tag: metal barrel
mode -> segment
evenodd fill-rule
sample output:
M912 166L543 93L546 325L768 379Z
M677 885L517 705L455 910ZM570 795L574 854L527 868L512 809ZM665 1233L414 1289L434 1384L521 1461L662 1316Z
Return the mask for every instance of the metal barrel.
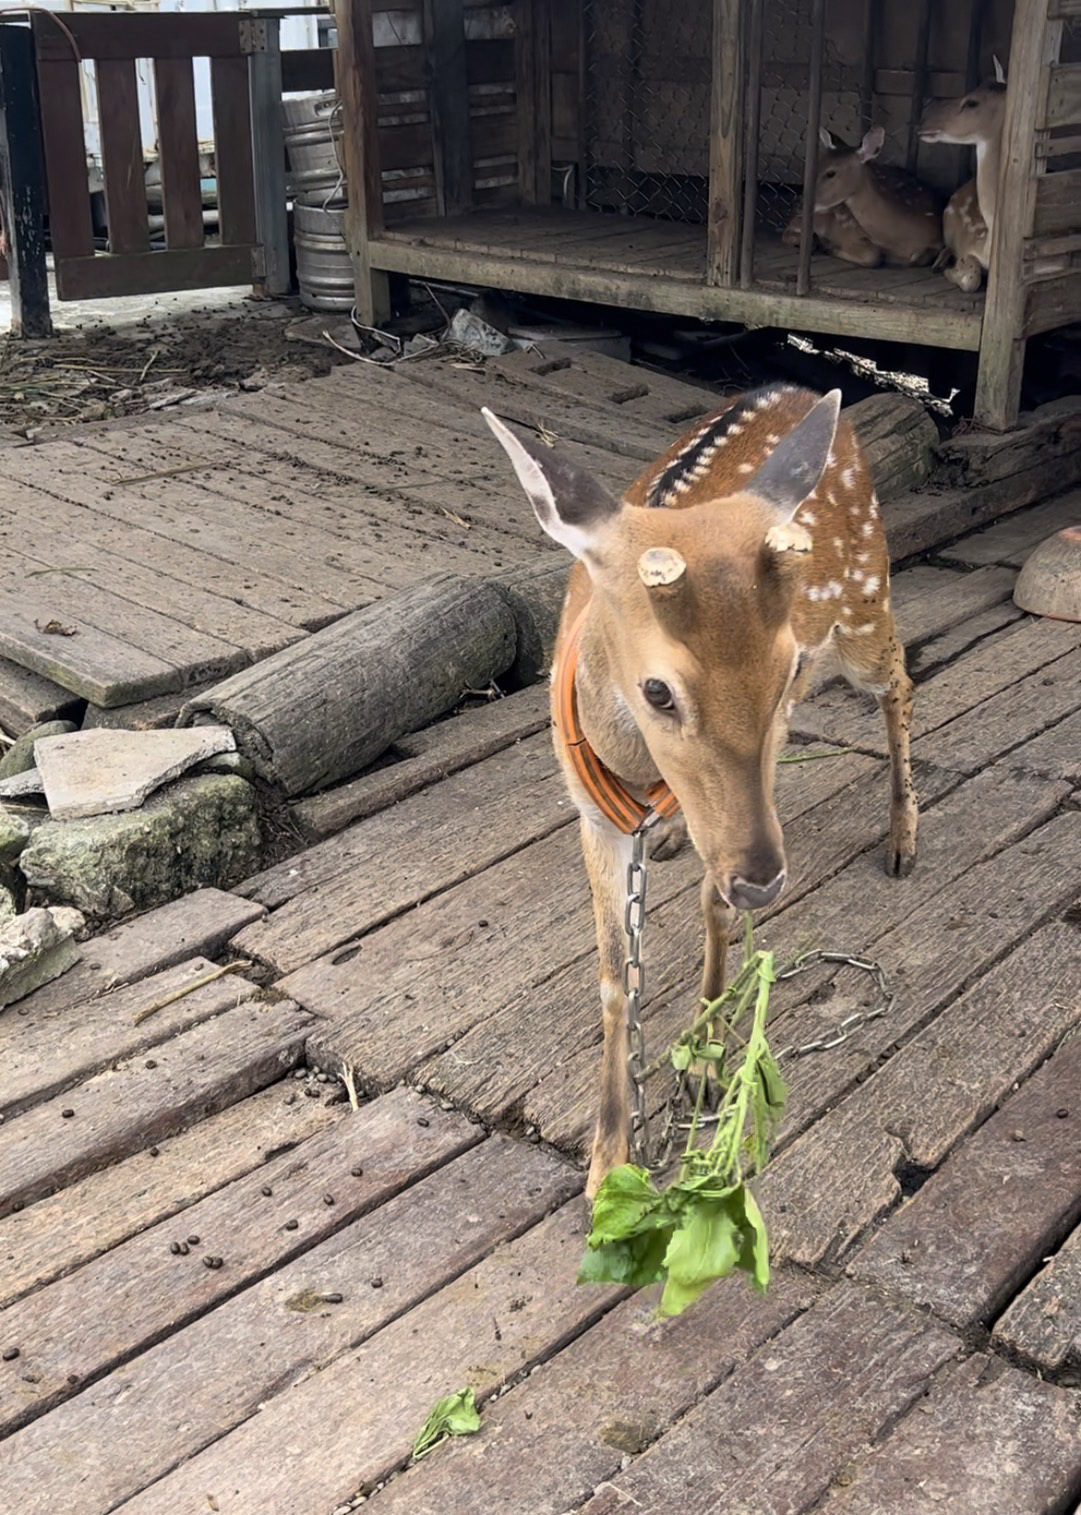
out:
M292 195L308 195L320 190L332 190L343 181L340 161L342 124L335 91L324 91L282 101L283 130L289 165L288 188Z
M309 310L350 311L355 303L353 272L344 235L345 202L338 200L324 206L322 196L308 195L294 201L294 238L300 299Z

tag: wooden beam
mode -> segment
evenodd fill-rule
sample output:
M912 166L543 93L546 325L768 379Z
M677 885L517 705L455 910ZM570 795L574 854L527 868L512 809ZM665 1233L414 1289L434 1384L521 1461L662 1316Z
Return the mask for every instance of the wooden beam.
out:
M342 141L348 189L348 206L345 219L346 236L353 267L358 310L362 320L375 326L390 316L389 282L385 273L372 269L368 242L383 233L383 206L371 0L334 0L338 42L336 57L337 92L342 105L343 129Z
M518 0L516 7L515 60L517 103L519 182L521 201L528 204L546 204L551 202L551 42L547 0Z
M0 226L6 233L8 244L7 259L12 301L12 334L32 338L52 336L46 266L44 231L44 172L32 33L27 27L0 23Z
M469 209L473 199L473 155L470 130L470 104L466 58L463 0L424 0L424 20L429 108L430 112L438 211L443 215L458 215Z
M57 296L62 300L74 300L119 297L136 292L141 294L231 286L253 282L252 246L217 246L64 259L56 265Z
M1038 173L1046 165L1035 157L1034 144L1037 124L1044 119L1052 65L1058 56L1063 23L1047 21L1048 0L1016 0L1011 44L998 205L1004 209L995 218L981 344L975 411L976 419L994 430L1006 430L1017 423L1026 344L1024 334L1027 291L1023 281L1024 242L1032 235L1035 215Z
M809 293L811 282L810 267L814 244L814 208L819 148L819 133L821 121L822 81L825 41L825 0L813 0L812 13L812 37L808 92L807 133L805 145L800 242L797 275L797 296L804 297Z
M920 146L919 125L927 92L929 46L932 16L931 0L920 0L920 5L916 56L912 79L910 101L906 156L906 167L911 174L916 172Z
M257 291L269 295L287 294L291 287L285 165L284 135L281 106L283 88L278 18L265 17L249 23L251 47L248 60L252 140L253 185L256 233L260 247L262 270L256 282Z
M711 63L710 173L708 222L707 283L731 287L737 281L740 247L740 207L742 195L744 139L744 53L742 0L713 0Z
M751 0L749 22L747 95L747 116L744 179L743 212L739 266L741 288L753 288L755 226L758 192L758 172L761 120L761 103L765 0Z

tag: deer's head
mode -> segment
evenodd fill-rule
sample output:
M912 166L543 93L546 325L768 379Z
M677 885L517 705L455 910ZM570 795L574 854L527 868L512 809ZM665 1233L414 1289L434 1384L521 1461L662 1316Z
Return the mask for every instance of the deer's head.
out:
M922 141L963 145L977 145L998 140L1005 115L1006 76L999 59L994 57L995 78L957 98L933 100L926 108L918 131Z
M815 210L821 212L843 204L857 194L867 181L868 166L881 152L885 139L884 129L880 126L867 131L857 147L852 148L825 128L820 128L821 155L818 166L815 190Z
M728 902L742 909L762 908L778 896L786 879L782 835L773 800L773 778L781 727L776 719L796 675L799 650L790 617L813 543L795 513L816 487L829 461L838 422L840 392L824 397L748 476L739 491L709 498L698 484L700 503L677 509L636 507L617 499L575 463L540 444L521 440L487 410L484 417L508 454L543 529L585 565L592 585L591 637L600 639L609 682L606 703L636 728L654 766L681 802L693 842Z

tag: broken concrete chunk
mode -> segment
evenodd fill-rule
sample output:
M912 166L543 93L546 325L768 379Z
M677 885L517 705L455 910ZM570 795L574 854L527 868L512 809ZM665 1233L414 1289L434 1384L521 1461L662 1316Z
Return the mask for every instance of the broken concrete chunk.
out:
M0 807L0 864L13 862L28 842L31 831L29 823L15 813Z
M227 727L204 726L197 729L136 731L93 729L50 737L37 743L36 757L51 815L56 820L69 820L128 811L140 807L151 793L206 758L236 749L233 734Z
M0 1008L11 1004L64 973L79 959L80 951L72 937L85 924L78 910L62 907L34 908L0 924Z
M73 732L77 729L73 723L65 720L54 720L33 727L16 740L0 760L0 781L25 773L35 767L35 742L45 738Z
M0 781L0 799L21 800L36 796L44 796L44 786L38 769L34 767Z
M183 779L146 801L141 809L122 814L40 824L21 855L20 867L35 895L77 906L96 921L118 918L132 911L166 903L201 886L229 887L259 869L260 837L254 789L239 777L211 775Z

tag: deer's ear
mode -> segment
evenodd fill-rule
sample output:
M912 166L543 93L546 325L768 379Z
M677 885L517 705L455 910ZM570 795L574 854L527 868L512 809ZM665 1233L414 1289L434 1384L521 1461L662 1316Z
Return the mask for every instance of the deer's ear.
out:
M782 523L790 521L799 507L815 489L828 464L837 429L842 392L835 390L818 400L805 417L776 447L745 488L775 508Z
M863 138L858 150L858 155L861 161L867 162L877 157L881 151L885 140L885 132L883 126L877 126L868 131Z
M999 58L996 53L992 58L994 70L995 82L1000 85L1005 85L1007 82L1006 72Z
M487 408L482 408L482 415L507 454L543 530L579 558L588 558L603 530L620 512L622 503L583 469L555 450L520 438Z
M819 137L822 147L828 150L833 150L836 145L832 134L825 126L820 126L819 131Z

